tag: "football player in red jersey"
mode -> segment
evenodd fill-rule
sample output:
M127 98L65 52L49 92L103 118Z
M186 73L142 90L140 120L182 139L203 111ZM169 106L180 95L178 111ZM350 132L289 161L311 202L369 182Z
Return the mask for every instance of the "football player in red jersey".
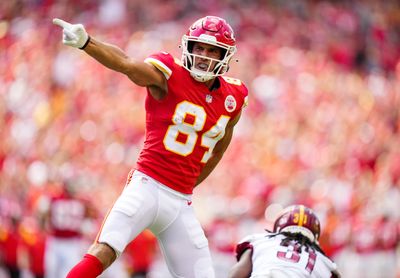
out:
M229 276L231 278L264 277L268 278L287 277L336 278L340 277L336 264L327 257L319 246L318 241L320 234L320 226L319 219L311 209L302 205L294 205L286 208L275 220L273 231L250 235L243 239L236 247L236 255L238 262L233 266Z
M86 200L77 195L76 186L72 180L66 180L58 184L58 191L54 194L47 196L43 196L42 203L46 205L44 213L45 222L48 229L48 235L45 246L44 266L45 270L45 278L65 277L69 271L80 259L84 252L83 229L84 223L92 217L90 214L92 211L91 207Z
M150 229L157 238L170 272L175 277L215 277L207 240L200 224L196 218L191 202L193 188L203 181L217 165L231 140L234 128L240 117L242 109L247 103L247 87L239 80L223 76L228 70L230 61L236 50L236 42L232 28L224 19L214 16L207 16L196 21L182 38L182 59L178 60L168 53L162 52L151 55L142 62L128 57L120 48L100 41L88 35L82 24L71 24L60 19L54 19L53 23L63 28L63 44L81 49L105 66L113 70L125 74L134 84L148 88L145 105L146 113L146 136L143 149L123 191L106 218L96 240L80 263L71 270L68 277L96 277L118 257L130 241L146 228Z

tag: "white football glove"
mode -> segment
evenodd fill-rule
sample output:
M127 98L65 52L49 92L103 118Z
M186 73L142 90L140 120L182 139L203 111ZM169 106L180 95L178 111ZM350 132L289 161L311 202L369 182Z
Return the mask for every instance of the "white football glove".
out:
M77 48L82 49L86 47L90 40L90 38L82 24L72 24L58 18L54 18L53 20L53 24L57 25L63 28L63 44Z

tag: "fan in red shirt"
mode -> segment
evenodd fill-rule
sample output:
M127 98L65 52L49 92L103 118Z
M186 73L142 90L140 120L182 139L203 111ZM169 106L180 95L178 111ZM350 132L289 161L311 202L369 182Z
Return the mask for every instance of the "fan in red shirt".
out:
M147 227L157 238L170 272L175 277L215 277L207 240L191 205L193 189L207 177L220 161L232 138L233 130L241 115L242 108L246 106L248 92L246 87L240 80L223 76L229 70L229 64L236 50L236 41L233 30L224 19L214 16L206 16L193 23L182 38L182 59L178 60L168 53L161 52L151 55L143 62L130 58L119 48L90 37L82 24L71 24L60 19L54 19L53 23L63 28L63 44L81 49L106 67L124 74L135 84L147 88L146 108L146 135L144 145L135 168L129 176L127 185L106 218L95 242L79 264L70 271L68 278L85 277L97 277L123 252L127 245Z
M148 273L155 258L156 252L156 246L157 242L155 237L151 233L149 230L145 230L134 239L126 248L124 254L126 257L127 265L130 270L131 274L130 278L136 278L145 277Z
M19 261L21 244L22 242L20 234L18 230L19 224L19 218L13 217L7 218L0 218L0 260L4 265L6 271L11 278L15 278L20 277L20 266Z
M46 240L46 233L43 226L39 224L37 219L33 217L24 217L21 224L19 229L21 236L23 244L22 245L22 256L27 265L26 267L30 272L34 278L44 278L45 273L44 266L44 260Z

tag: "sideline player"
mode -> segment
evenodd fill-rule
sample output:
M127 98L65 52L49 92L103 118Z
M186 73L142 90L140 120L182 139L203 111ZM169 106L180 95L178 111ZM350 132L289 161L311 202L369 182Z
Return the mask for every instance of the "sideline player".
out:
M49 233L45 246L44 266L45 270L45 278L52 278L65 277L71 268L79 261L84 252L84 246L82 227L85 221L89 219L91 215L89 213L91 210L89 204L83 199L77 196L76 187L72 181L63 181L60 185L60 191L53 195L43 200L44 205L48 201L48 207L45 215Z
M236 51L236 42L232 28L224 19L213 16L207 16L196 21L182 38L182 59L178 60L165 52L159 52L150 56L143 62L130 58L119 48L89 36L82 24L71 24L60 19L54 19L53 23L63 28L63 44L81 49L108 68L126 75L135 84L147 88L146 108L146 138L135 168L129 176L127 185L107 216L95 242L81 261L72 269L67 277L97 277L121 254L129 242L145 229L149 228L157 238L170 272L175 277L215 277L207 240L191 205L191 196L194 188L208 176L221 159L231 140L234 128L240 117L242 109L247 103L247 88L240 80L222 76L227 72L232 57Z
M320 224L319 220L313 211L309 208L302 205L294 205L286 208L275 221L273 231L250 235L244 238L236 247L236 256L238 261L232 268L230 272L229 278L259 277L272 278L289 278L300 277L323 278L340 277L335 263L326 256L319 246L318 241L320 233Z

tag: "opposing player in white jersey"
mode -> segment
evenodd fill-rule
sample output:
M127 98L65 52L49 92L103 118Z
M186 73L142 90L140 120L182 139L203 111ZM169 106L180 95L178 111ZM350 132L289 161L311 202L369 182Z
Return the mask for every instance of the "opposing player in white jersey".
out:
M95 242L81 261L68 274L67 278L88 278L97 277L123 252L125 248L139 233L148 228L157 238L171 274L175 277L198 277L211 278L215 277L207 240L200 224L195 215L191 199L193 189L207 177L220 161L231 140L234 128L247 102L247 88L240 80L221 76L228 70L230 61L236 50L236 42L232 28L224 19L213 16L207 16L196 21L182 38L182 59L178 60L168 53L160 52L152 54L143 61L137 61L127 56L120 48L100 41L89 36L81 24L71 24L56 18L53 22L63 28L63 43L81 49L106 67L124 74L135 84L147 88L146 108L146 138L134 170L124 190L107 216Z
M244 238L236 247L236 256L238 261L233 267L230 272L229 278L261 277L268 278L336 278L340 277L335 263L325 255L318 243L318 239L320 234L320 223L316 215L311 209L301 205L294 205L285 209L274 222L273 232L268 231L263 233L250 235Z

